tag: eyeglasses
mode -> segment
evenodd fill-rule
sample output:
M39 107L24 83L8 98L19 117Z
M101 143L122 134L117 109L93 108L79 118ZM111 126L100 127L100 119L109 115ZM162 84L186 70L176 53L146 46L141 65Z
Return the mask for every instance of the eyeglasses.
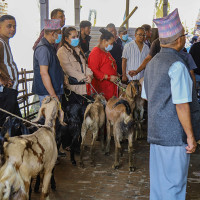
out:
M140 37L146 37L145 33L144 35L142 34L135 34L138 35Z
M185 34L184 34L178 37L175 41L179 38L182 37L187 36L189 34L187 33Z

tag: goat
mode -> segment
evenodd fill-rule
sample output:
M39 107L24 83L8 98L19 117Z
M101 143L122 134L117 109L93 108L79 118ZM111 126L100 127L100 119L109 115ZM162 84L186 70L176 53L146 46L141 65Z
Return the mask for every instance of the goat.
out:
M82 140L81 147L80 160L80 164L82 167L84 166L83 161L83 156L85 141L87 132L90 131L91 131L93 135L90 152L92 163L94 166L94 142L96 141L98 134L98 133L100 130L101 142L102 151L104 148L104 136L105 116L105 112L104 108L106 104L106 102L105 98L101 95L96 95L94 99L95 99L94 103L88 105L85 112L81 132Z
M26 135L31 134L38 130L38 128L37 127L32 125L32 126L29 127L25 126L23 122L19 119L15 117L8 116L5 121L1 129L0 136L3 137L4 137L7 132L10 138L11 137L22 135ZM35 192L38 192L40 184L40 175L38 175L36 181L34 189ZM51 181L51 187L54 191L56 189L56 185L54 177L54 174L52 174ZM38 123L43 124L44 124L45 120L42 117ZM31 195L32 189L30 185L29 197L30 199Z
M87 105L91 102L84 100L79 104L75 104L65 105L65 107L63 109L65 113L64 122L66 122L67 126L63 127L60 128L60 131L61 141L63 149L66 149L70 151L70 155L71 163L76 166L76 162L74 156L75 152L79 152L80 151L81 137L81 129L84 117L84 115ZM94 99L89 96L86 97L92 101Z
M145 100L141 98L141 94L143 78L139 81L135 80L132 82L136 82L136 85L137 83L139 89L137 90L139 91L135 98L135 102L136 106L135 104L134 115L134 119L136 120L136 124L135 139L137 140L138 138L142 138L144 137L143 130L143 126L142 128L143 123L144 109Z
M135 107L135 97L138 93L138 90L137 83L133 82L130 82L127 87L125 92L119 99L115 97L111 98L108 102L105 109L106 113L107 123L107 143L105 155L109 155L110 149L111 129L112 127L115 143L115 161L113 167L115 169L119 168L119 152L122 151L120 142L125 138L128 139L129 164L129 170L132 171L134 170L133 161L133 145L134 125L133 114L132 114Z
M29 200L29 190L31 178L42 172L44 174L41 198L42 200L49 199L48 189L52 170L55 164L57 157L57 148L55 140L55 122L58 115L61 124L65 125L63 122L63 113L61 109L60 104L56 99L50 97L46 97L43 101L41 107L39 111L38 118L33 121L38 121L41 115L45 116L45 126L39 129L31 135L26 135L11 137L7 134L2 138L3 151L1 156L3 156L5 161L2 166L0 170L0 199L5 200L13 199L14 200Z

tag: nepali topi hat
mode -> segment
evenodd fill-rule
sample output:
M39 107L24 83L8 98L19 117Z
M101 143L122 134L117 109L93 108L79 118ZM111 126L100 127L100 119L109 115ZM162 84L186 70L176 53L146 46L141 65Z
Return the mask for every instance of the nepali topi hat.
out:
M47 30L56 30L61 29L60 22L60 20L58 19L45 19L45 24L44 29Z
M174 41L178 38L183 34L182 30L184 29L180 20L179 13L178 14L178 9L175 9L174 11L167 16L162 18L155 19L153 20L156 25L157 25L159 33L159 39L161 44L166 44L170 43Z

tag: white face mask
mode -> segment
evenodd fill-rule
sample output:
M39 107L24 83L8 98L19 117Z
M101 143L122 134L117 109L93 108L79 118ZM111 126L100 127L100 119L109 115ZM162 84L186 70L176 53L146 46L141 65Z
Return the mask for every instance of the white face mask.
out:
M109 44L106 48L105 46L105 50L107 51L111 51L113 47L114 46Z

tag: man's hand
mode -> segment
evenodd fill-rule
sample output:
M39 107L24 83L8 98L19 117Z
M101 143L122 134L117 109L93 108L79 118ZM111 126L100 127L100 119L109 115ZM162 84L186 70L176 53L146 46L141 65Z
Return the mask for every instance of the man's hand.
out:
M127 82L128 80L127 76L126 75L122 75L122 82Z
M138 74L137 70L131 70L130 72L129 70L129 75L132 77L137 75Z
M197 145L197 144L194 137L188 137L187 140L188 147L187 145L186 150L187 150L186 153L190 153L190 154L195 152Z

